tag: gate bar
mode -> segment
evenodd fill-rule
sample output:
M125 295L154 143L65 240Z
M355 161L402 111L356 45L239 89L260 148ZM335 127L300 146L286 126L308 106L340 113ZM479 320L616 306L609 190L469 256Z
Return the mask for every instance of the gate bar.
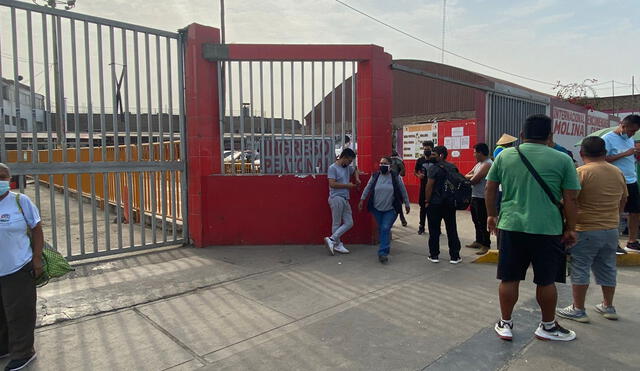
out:
M106 150L107 146L106 137L106 125L105 102L103 63L98 63L99 78L100 108L100 112L101 132L102 136L101 141L102 148L101 153L101 158L102 162L106 162L107 154ZM109 198L108 179L108 174L105 170L103 174L103 191L104 197L103 204L105 231L105 249L110 252L111 246L110 242L111 236L111 230L109 218L109 212L107 202ZM102 62L103 58L102 28L100 24L97 25L98 60ZM95 164L91 165L93 169Z
M173 108L173 94L171 53L171 41L168 37L166 40L167 66L167 81L168 103L168 114L169 136L169 153L170 161L172 162L177 161L174 146ZM177 204L176 181L176 171L169 171L170 175L170 193L172 217L172 238L174 242L177 240Z
M5 6L19 9L35 11L36 12L46 14L50 14L56 17L71 18L81 21L85 21L97 24L130 30L136 30L140 32L144 32L162 35L162 36L172 38L177 38L177 33L152 28L123 22L115 21L111 19L104 18L73 12L74 13L53 8L44 7L26 2L21 2L13 0L0 0L0 6Z
M142 139L142 126L140 95L141 94L140 83L139 42L139 36L137 31L133 31L134 43L134 59L135 81L136 111L137 135L137 161L142 163L142 154L143 150ZM145 198L144 175L143 171L137 173L139 192L139 196L141 245L145 246L146 238L146 225L144 221L145 213Z
M178 39L177 49L178 69L178 85L179 97L178 101L179 105L179 127L181 140L180 143L180 151L181 159L180 163L181 167L180 185L181 203L181 214L183 222L182 229L182 238L185 243L186 244L190 243L189 236L188 210L187 185L187 168L186 164L187 156L187 146L186 148L187 136L185 130L185 104L184 100L185 96L184 77L184 61L185 49L184 38L185 34L181 33Z
M126 29L121 29L122 45L123 80L123 92L121 96L124 103L124 119L126 135L125 136L125 154L127 162L132 161L131 146L131 129L130 120L129 97L129 84L128 79L129 73L128 68L127 43L127 38ZM127 185L127 205L123 205L127 208L128 218L127 223L129 228L129 246L135 246L134 216L133 213L133 181L131 172L127 172L125 173Z
M70 19L70 32L72 67L73 98L74 100L74 121L75 143L75 162L81 163L80 148L79 110L78 97L78 87L77 64L76 32L74 19ZM82 200L79 197L78 202L78 212L79 224L78 224L80 240L80 251L81 255L85 255L84 224L84 209ZM82 187L82 178L80 174L76 174L76 188L78 196L83 194Z
M94 146L94 129L92 93L91 90L91 68L89 34L89 24L86 20L84 23L85 55L85 70L86 80L87 102L88 130L89 128L89 161L92 165L95 161ZM91 174L90 177L91 201L92 214L93 250L94 253L98 251L98 229L96 193L96 179L95 174Z

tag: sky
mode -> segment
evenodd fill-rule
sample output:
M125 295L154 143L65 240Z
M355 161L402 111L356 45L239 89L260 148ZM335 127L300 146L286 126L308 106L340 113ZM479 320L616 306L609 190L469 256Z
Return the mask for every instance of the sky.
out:
M631 76L635 74L640 80L640 29L637 17L640 13L640 0L447 0L445 49L499 69L549 83L541 83L505 74L450 55L445 55L445 63L511 81L553 95L552 84L558 81L565 84L596 78L600 85L596 86L598 97L611 95L611 80L615 80L616 95L631 94ZM440 62L441 52L375 22L332 0L226 0L227 43L378 44L397 59L420 59ZM171 1L129 0L96 1L78 0L74 11L167 30L176 30L194 22L218 27L220 23L219 0L175 0ZM343 0L348 4L430 43L441 45L443 0ZM635 91L640 92L640 82Z

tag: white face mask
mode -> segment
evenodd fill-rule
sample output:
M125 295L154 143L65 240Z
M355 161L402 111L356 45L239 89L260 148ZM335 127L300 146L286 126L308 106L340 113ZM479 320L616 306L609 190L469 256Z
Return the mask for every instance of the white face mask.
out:
M8 181L0 181L0 195L3 195L10 190L10 182Z

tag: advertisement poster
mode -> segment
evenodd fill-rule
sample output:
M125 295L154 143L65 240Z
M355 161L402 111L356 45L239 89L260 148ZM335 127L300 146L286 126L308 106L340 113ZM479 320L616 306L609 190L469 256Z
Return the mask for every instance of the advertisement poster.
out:
M406 160L414 160L418 158L422 155L422 142L429 140L433 141L434 145L438 145L438 123L430 123L428 124L424 124L408 125L403 127L403 136L402 157Z

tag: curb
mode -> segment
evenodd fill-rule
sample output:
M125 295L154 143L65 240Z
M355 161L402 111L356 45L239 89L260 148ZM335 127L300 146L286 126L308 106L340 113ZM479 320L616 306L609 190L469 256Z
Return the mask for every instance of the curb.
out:
M628 253L624 255L617 255L617 266L640 266L640 254L636 253ZM472 261L472 263L487 264L497 264L499 255L498 250L492 249L486 254L479 257Z

